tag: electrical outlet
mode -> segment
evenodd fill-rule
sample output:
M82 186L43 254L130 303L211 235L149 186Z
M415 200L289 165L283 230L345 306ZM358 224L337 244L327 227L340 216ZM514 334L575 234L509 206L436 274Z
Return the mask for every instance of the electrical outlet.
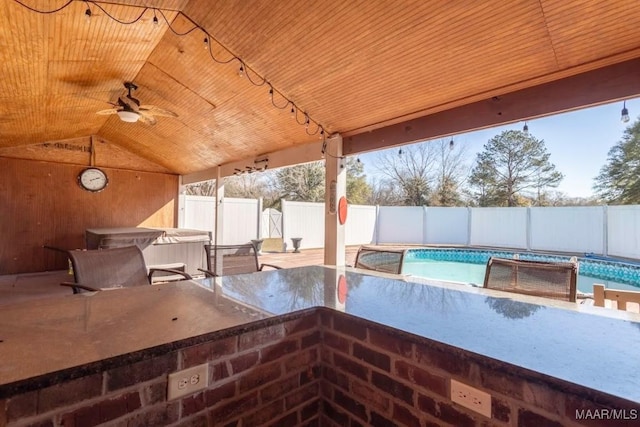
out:
M464 407L472 410L488 418L491 418L491 395L487 393L455 380L451 378L451 400L456 403Z
M205 389L209 386L209 364L203 364L172 373L168 375L168 384L167 399L172 400Z

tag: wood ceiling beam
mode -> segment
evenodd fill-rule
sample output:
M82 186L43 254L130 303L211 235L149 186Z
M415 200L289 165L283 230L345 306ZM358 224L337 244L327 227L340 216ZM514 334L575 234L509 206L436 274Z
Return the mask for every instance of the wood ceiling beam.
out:
M535 118L639 96L640 92L640 59L634 59L552 82L509 93L474 103L369 131L344 137L344 155L352 155L426 140L439 138L457 134Z

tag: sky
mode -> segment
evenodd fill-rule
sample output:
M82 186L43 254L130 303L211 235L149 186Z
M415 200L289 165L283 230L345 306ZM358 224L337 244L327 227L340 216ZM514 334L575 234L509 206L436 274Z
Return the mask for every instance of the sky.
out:
M536 138L544 140L547 150L550 154L550 160L565 177L555 191L559 191L570 197L589 197L593 195L592 187L595 178L606 163L609 149L621 140L625 129L640 117L640 97L625 101L631 120L627 123L622 123L620 119L623 102L614 103L527 121L530 134ZM475 162L476 155L483 150L483 146L493 137L505 130L522 130L524 121L502 126L453 136L455 143L466 145L467 161L471 167ZM384 151L377 151L360 156L368 177L375 177L380 173L375 170L376 158ZM393 148L394 153L399 149Z

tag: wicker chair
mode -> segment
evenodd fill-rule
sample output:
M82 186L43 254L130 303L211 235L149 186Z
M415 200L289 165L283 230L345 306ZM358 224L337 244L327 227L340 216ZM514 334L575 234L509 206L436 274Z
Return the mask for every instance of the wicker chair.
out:
M153 275L158 272L169 273L180 279L190 280L191 276L183 271L174 269L156 268L147 269L142 252L137 246L119 248L92 250L77 250L69 251L68 255L71 261L75 283L65 282L60 285L72 287L74 294L84 291L99 291L104 289L129 287L152 284Z
M207 265L207 269L199 269L208 277L224 276L237 274L252 273L263 270L264 267L270 267L276 269L281 269L281 267L270 264L259 264L257 252L255 246L249 242L249 244L233 245L204 245L206 253Z
M605 307L605 300L615 301L618 310L627 310L627 303L634 303L638 304L640 310L640 291L621 290L608 288L600 284L594 284L593 286L594 306Z
M576 262L556 263L497 258L491 257L487 264L483 288L492 289L574 302L576 301L576 288L578 267Z
M355 263L355 268L359 268L369 270L397 274L401 274L403 265L403 261L406 251L401 249L386 249L363 246L357 252Z

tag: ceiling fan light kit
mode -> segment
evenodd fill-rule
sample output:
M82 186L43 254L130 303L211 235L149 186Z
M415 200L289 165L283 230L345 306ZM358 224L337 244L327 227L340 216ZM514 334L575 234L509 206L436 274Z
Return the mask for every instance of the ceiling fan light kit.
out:
M140 117L138 113L131 111L122 110L117 112L117 114L121 120L122 121L131 123L136 122L138 121L139 117Z

